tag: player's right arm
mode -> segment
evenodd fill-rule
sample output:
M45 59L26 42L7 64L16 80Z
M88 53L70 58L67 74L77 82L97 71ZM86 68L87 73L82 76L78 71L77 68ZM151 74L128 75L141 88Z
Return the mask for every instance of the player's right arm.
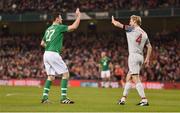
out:
M115 26L123 29L124 25L118 21L117 22L114 18L114 16L112 16L112 24Z
M100 72L102 68L101 64L98 64L98 65Z
M46 33L47 32L45 32L40 44L42 47L46 47L45 39Z
M115 26L125 30L125 31L129 32L134 28L131 26L122 24L122 23L114 19L114 16L112 16L112 24Z
M68 26L68 31L70 32L78 28L78 27L80 23L80 16L81 14L79 8L77 8L75 13L76 13L77 18L76 19L73 24Z

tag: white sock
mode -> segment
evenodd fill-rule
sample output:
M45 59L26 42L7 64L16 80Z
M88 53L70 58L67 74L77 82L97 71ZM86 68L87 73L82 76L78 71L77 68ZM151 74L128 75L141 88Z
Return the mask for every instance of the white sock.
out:
M110 85L109 82L105 82L104 84L105 88L109 88Z
M131 83L130 82L126 82L125 85L123 93L124 98L125 96L126 98L128 94L131 87Z
M142 99L142 101L146 102L147 100L145 96L144 90L143 86L141 82L140 82L136 84L136 88L138 92L138 93Z
M104 81L101 82L101 87L104 87L105 85Z
M142 99L141 102L147 102L149 101L145 98L146 99Z

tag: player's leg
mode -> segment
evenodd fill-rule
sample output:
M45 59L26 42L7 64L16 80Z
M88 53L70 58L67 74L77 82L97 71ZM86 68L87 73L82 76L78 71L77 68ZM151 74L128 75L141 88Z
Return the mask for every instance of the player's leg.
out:
M144 88L142 84L139 76L140 70L143 60L143 56L142 56L138 54L137 55L133 55L135 56L134 61L134 66L132 68L132 79L136 85L136 89L141 98L141 102L137 105L143 106L145 106L149 105L144 92Z
M55 78L55 76L53 76L49 75L46 81L44 86L43 95L41 103L49 103L48 98L48 93L49 93L52 82Z
M107 83L106 87L110 87L111 85L111 79L110 70L109 70L107 71L106 72L106 85Z
M67 72L63 74L61 82L61 95L60 100L63 100L67 98L67 89L69 76L69 72Z
M134 75L133 74L132 79L135 83L136 85L136 90L137 90L139 95L141 98L140 104L139 102L137 105L144 106L148 106L148 104L149 106L148 101L145 95L144 88L141 82L139 75Z
M118 102L118 104L123 105L124 105L127 97L130 89L131 87L131 80L132 78L131 77L132 69L134 65L133 64L135 63L132 63L133 59L132 61L133 57L132 55L129 55L128 60L128 65L129 71L126 77L126 82L124 87L123 96Z
M67 89L68 84L69 74L69 72L67 72L63 73L63 74L61 82L61 99L60 99L62 104L72 104L75 102L73 101L68 98L67 97L67 91L68 87Z
M101 87L104 88L105 86L106 77L105 79L106 76L105 71L101 71L101 81L102 79L101 83Z
M63 74L62 76L61 85L61 91L60 102L63 104L72 104L75 103L71 100L67 98L67 91L68 87L66 86L68 86L69 72L67 67L65 63L62 59L60 55L58 54L56 54L56 58L54 59L53 66L54 69L58 75Z
M126 78L126 82L124 87L123 96L124 97L126 97L126 99L129 93L129 91L131 87L131 75L129 73Z
M55 71L52 67L48 62L50 61L50 58L51 60L53 56L50 56L52 55L48 52L45 52L43 57L45 57L43 59L45 67L46 72L48 76L47 80L45 81L45 85L44 86L42 99L41 103L48 103L48 93L49 93L52 82L55 78Z
M129 74L127 74L126 78L126 82L124 87L123 94L122 98L118 101L118 104L123 105L124 105L127 97L129 93L129 91L131 88L131 75Z

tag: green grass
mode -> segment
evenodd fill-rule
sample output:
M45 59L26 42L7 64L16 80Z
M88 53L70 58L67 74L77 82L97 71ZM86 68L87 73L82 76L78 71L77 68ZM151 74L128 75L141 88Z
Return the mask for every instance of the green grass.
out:
M139 102L140 99L136 91L137 90L131 90L126 105L122 106L116 104L118 100L122 93L122 89L114 89L106 88L108 89L96 88L70 88L68 89L68 93L69 97L73 99L76 103L72 105L63 105L59 103L59 96L60 94L59 87L52 87L50 91L50 95L49 99L54 103L52 104L41 104L40 101L43 88L33 87L16 87L0 86L0 112L13 111L19 112L21 111L26 112L30 111L41 112L46 112L50 111L53 112L87 112L132 112L130 111L139 112L150 112L157 111L161 112L176 111L180 111L180 90L146 90L146 94L149 100L150 106L146 107L144 107L136 106L135 104Z

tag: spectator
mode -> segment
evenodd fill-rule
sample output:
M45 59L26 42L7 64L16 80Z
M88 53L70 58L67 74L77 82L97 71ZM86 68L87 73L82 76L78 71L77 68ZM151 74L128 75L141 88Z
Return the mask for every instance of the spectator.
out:
M179 0L131 0L133 1L129 0L1 0L0 3L0 10L1 12L10 13L15 13L34 12L50 12L57 11L68 12L72 12L73 10L74 9L78 7L83 11L106 11L123 10L121 9L130 10L139 10L149 8L147 9L166 7L179 7L180 5L180 4Z
M120 46L122 45L126 45L126 39L125 37L115 32L113 33L107 33L89 34L85 35L82 33L68 34L65 39L64 44L65 47L63 51L63 58L69 67L71 74L71 79L93 79L100 80L100 73L98 70L98 62L100 58L100 53L105 50L110 58L111 57L112 64L117 64L124 69L122 73L126 74L128 72L127 63L127 58L128 54L126 46ZM41 39L35 38L40 36L33 35L21 36L23 35L12 36L1 36L0 41L1 42L0 47L0 79L4 79L19 78L17 79L26 78L33 78L40 79L46 77L46 76L42 62L42 56L43 52L39 45ZM174 31L164 31L157 33L152 37L150 39L153 45L153 53L151 61L152 63L150 68L144 68L141 73L143 81L180 81L180 52L179 37L180 29L178 28ZM113 73L117 76L117 70L115 69ZM121 36L123 38L118 38Z

